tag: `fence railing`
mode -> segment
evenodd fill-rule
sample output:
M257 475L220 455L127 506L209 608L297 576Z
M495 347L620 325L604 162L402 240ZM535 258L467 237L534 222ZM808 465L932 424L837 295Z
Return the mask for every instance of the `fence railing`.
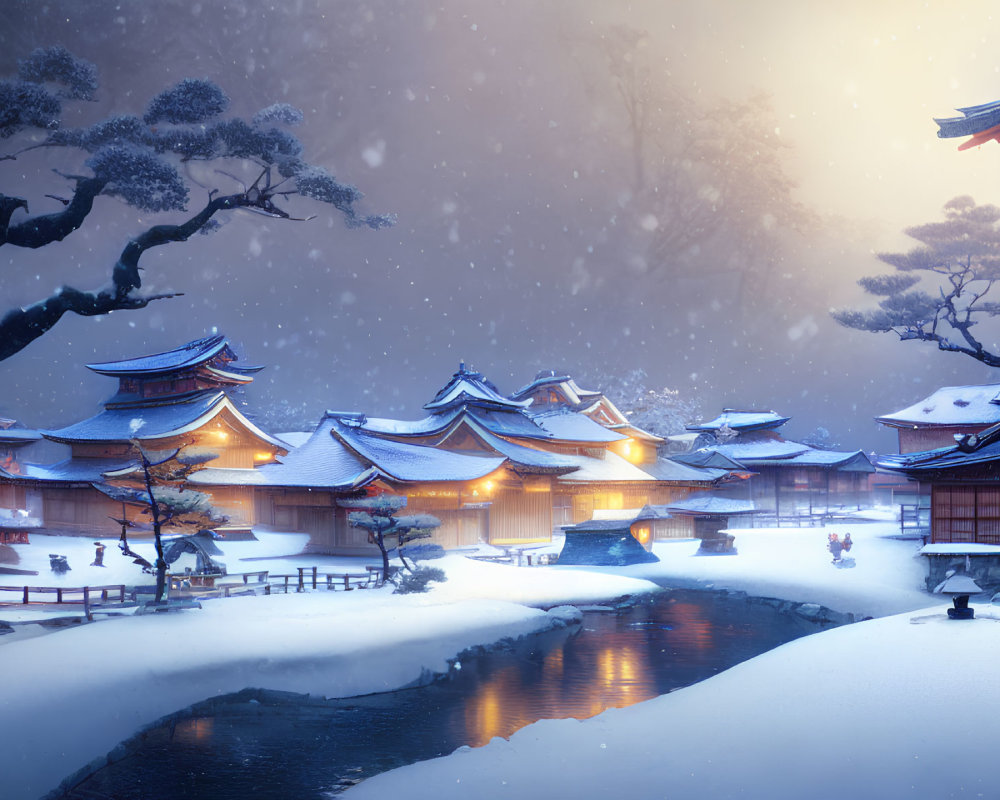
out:
M224 597L261 591L265 594L296 592L321 589L336 591L379 587L385 583L382 567L366 567L366 572L321 572L319 567L299 567L296 574L270 574L268 570L224 575L205 575L193 573L169 574L167 580L170 597ZM0 606L51 605L82 605L86 617L91 620L95 611L110 613L115 609L133 607L141 604L141 598L155 595L155 586L130 586L120 584L112 585L73 587L38 586L0 586Z

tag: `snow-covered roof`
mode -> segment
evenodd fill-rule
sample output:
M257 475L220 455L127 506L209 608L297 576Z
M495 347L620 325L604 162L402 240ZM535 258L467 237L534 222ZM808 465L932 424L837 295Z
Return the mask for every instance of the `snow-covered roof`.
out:
M292 448L298 447L308 440L313 433L309 431L290 431L286 432L275 433L275 437L287 445Z
M721 469L731 472L736 471L747 472L745 465L724 454L713 448L702 448L694 451L673 454L670 459L695 467Z
M571 483L591 481L602 482L618 482L651 481L657 480L653 476L614 453L606 451L601 459L582 455L565 456L579 469L566 475L559 477L558 481L562 483Z
M665 481L693 483L703 483L716 481L729 474L732 470L691 466L682 463L671 458L658 458L656 462L643 465L642 469L658 480Z
M374 418L365 416L363 422L359 427L372 432L403 436L420 436L432 434L440 431L449 426L454 419L462 413L462 408L447 412L430 415L421 419L412 421L383 418Z
M401 442L369 434L355 427L343 424L339 418L331 417L333 421L332 432L352 450L377 468L382 474L391 479L408 482L437 481L464 481L480 479L500 468L507 461L506 457L450 451L434 447Z
M758 511L753 501L744 499L736 499L713 495L697 495L688 497L678 501L666 504L665 508L669 513L692 516L701 515L714 515L731 516L752 514Z
M917 553L921 555L966 555L989 554L1000 554L1000 545L995 545L966 542L951 542L949 543L931 543L924 545Z
M556 386L569 405L576 406L584 402L589 402L596 398L604 397L600 391L584 390L568 375L559 375L553 370L543 370L537 374L534 380L511 394L511 398L515 400L529 399L538 389L548 386Z
M133 439L148 440L180 435L200 428L226 409L233 414L242 426L254 436L282 450L287 450L286 445L258 428L242 414L222 391L206 391L192 395L159 402L107 407L96 416L60 429L41 431L46 438L61 442L127 442Z
M231 349L225 336L220 334L193 341L174 349L160 353L109 362L102 362L85 365L90 369L100 374L118 377L171 372L196 366L204 363L223 353L230 362L236 360L236 356ZM263 367L239 367L230 366L225 369L234 373L244 373L260 371Z
M540 471L565 473L576 470L578 466L572 456L540 450L515 443L493 434L470 419L469 426L481 440L499 454L509 459L513 464Z
M960 468L1000 461L1000 424L979 433L963 437L958 444L925 451L921 451L902 454L887 454L879 456L875 462L878 467L911 475L925 475Z
M571 533L590 532L629 532L634 518L595 518L590 520L570 525L563 525L562 529L567 532Z
M39 431L22 428L8 428L4 429L0 429L0 443L21 444L40 440L42 437Z
M321 488L334 490L355 488L363 485L374 477L370 472L367 464L331 434L336 421L332 418L324 418L314 432L303 444L280 457L277 463L264 464L254 469L242 470L209 467L193 474L192 482L204 484L227 485L243 483L259 486Z
M489 406L505 408L523 408L529 405L531 401L516 401L503 396L495 386L478 372L466 370L465 364L461 363L459 369L450 380L424 408L428 410L443 410L454 405L483 403Z
M799 443L777 439L754 439L743 441L738 439L726 444L714 445L706 449L712 450L741 463L752 464L761 460L767 460L786 459L806 453L811 449L807 446Z
M894 427L990 425L1000 422L1000 384L942 387L926 398L902 410L875 418L878 422Z
M743 411L732 409L725 409L723 413L713 420L686 426L688 431L702 431L713 432L721 428L727 427L735 431L767 430L779 427L788 421L791 417L783 417L772 411Z
M967 595L977 594L984 591L975 581L972 577L964 574L956 574L948 577L934 588L934 593L957 595L969 594Z
M585 415L563 408L555 408L536 412L526 411L531 420L548 432L553 438L565 441L592 443L606 443L625 440L627 436L603 426Z
M792 465L796 466L835 467L840 471L867 472L875 472L874 468L865 453L861 450L848 452L821 450L810 448L804 452L788 458L764 459L757 459L750 462L756 467L773 465L784 466Z
M126 468L132 464L130 460L99 458L70 458L48 465L22 463L18 464L19 471L13 471L0 468L0 475L13 479L50 482L90 483L102 481L104 473Z

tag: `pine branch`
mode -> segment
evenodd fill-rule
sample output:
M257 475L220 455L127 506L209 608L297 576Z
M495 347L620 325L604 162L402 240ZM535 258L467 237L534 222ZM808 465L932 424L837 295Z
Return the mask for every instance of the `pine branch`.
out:
M17 208L28 210L27 202L23 199L10 197L0 194L0 244L10 244L14 246L35 249L63 239L81 226L92 210L94 198L102 192L106 185L107 181L94 177L77 177L76 188L72 198L62 211L35 217L15 225L9 225L10 217Z

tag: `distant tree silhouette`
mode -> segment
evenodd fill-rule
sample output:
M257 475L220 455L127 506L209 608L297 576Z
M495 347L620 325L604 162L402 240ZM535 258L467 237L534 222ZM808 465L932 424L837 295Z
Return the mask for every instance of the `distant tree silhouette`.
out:
M879 253L876 258L896 269L894 273L866 277L857 282L866 292L880 298L877 308L865 310L845 309L832 312L834 319L844 326L862 331L895 333L900 339L935 342L940 350L965 354L989 366L1000 366L1000 354L987 349L975 327L986 319L1000 315L1000 304L987 298L1000 276L1000 209L992 205L977 205L970 196L953 198L944 207L945 220L908 228L904 232L921 244L905 253ZM916 288L923 280L930 284L927 290Z
M185 211L190 189L176 166L187 161L249 160L260 165L258 178L241 192L225 195L211 190L203 206L182 223L153 225L129 241L112 267L109 284L93 291L63 286L48 297L26 307L11 309L0 321L0 360L10 357L52 328L67 311L88 317L139 308L174 294L140 294L140 257L151 248L184 240L217 227L216 214L243 208L274 218L294 219L278 203L295 193L336 207L349 226L385 227L394 221L387 215L359 216L354 207L363 195L354 187L340 182L324 169L302 160L302 143L284 128L302 122L302 113L288 104L274 104L248 119L221 119L230 102L223 90L208 80L186 79L151 99L143 116L117 114L84 128L61 128L63 103L92 100L98 87L97 68L58 46L38 49L20 62L17 77L0 81L0 139L22 139L20 148L0 156L0 162L39 148L72 148L86 154L83 174L62 174L72 187L69 198L45 195L63 206L60 211L22 218L30 210L27 198L0 193L0 245L37 249L64 239L84 224L98 196L109 195L145 212Z

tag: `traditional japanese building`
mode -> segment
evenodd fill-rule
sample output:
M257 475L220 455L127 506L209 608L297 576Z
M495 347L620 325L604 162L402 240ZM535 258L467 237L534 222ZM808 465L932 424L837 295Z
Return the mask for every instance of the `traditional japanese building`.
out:
M688 426L689 431L708 435L710 443L690 453L675 455L674 459L693 466L721 465L727 462L738 464L750 475L746 484L727 493L753 501L757 510L772 514L778 519L825 512L840 507L857 507L868 496L868 477L875 469L862 450L846 451L819 450L808 445L784 439L778 431L790 418L781 416L772 411L744 411L728 409L713 420Z
M953 445L957 438L982 431L1000 422L1000 384L942 387L924 399L904 409L875 418L877 422L895 429L898 434L898 453L920 452Z
M222 335L197 340L171 351L124 360L86 365L95 373L117 379L118 391L105 402L99 414L64 428L40 431L46 439L67 445L70 457L50 465L19 463L17 471L0 470L0 482L36 498L45 530L107 535L110 517L121 514L121 508L93 486L104 482L103 475L134 464L133 442L150 451L166 451L184 446L196 446L218 453L214 466L249 470L287 452L287 446L254 426L239 410L227 393L250 382L260 367L237 366L234 352ZM250 488L229 485L211 493L216 507L238 524L250 523L253 517L253 500Z
M877 461L878 467L903 474L927 488L931 496L931 520L930 535L932 543L968 543L1000 545L1000 423L978 433L968 434L952 441L949 446L923 451L881 456Z
M194 480L217 484L229 479L256 486L256 523L281 529L309 531L313 547L340 553L368 552L366 535L347 526L347 510L338 506L337 498L384 491L407 496L407 512L433 514L443 522L432 541L450 548L480 544L511 545L548 541L557 526L590 520L596 509L637 507L670 500L714 485L729 474L724 470L701 470L674 463L675 474L665 478L644 468L659 465L654 452L649 464L634 464L622 454L621 445L632 437L626 431L603 424L559 401L536 403L535 396L505 397L490 381L463 365L424 407L428 415L416 421L375 418L355 412L328 412L310 440L272 465L265 465L242 477L232 470L205 469ZM634 459L641 451L629 451Z
M328 412L309 438L296 448L259 429L241 413L229 393L249 383L260 368L237 365L235 355L223 336L212 336L163 353L87 365L95 373L117 379L118 390L95 416L66 427L41 432L46 439L67 446L70 456L52 464L23 463L0 474L3 490L33 497L45 530L108 536L124 510L106 495L107 477L134 464L134 444L154 452L194 446L217 456L189 478L235 526L309 532L312 548L349 555L372 552L366 534L347 525L348 509L338 501L385 491L407 497L407 511L432 513L442 521L433 540L447 548L489 543L503 545L548 541L557 527L590 520L596 511L667 503L710 488L732 476L726 468L689 466L655 456L658 438L636 428L600 393L580 390L570 378L549 376L508 398L479 373L462 366L425 406L426 416L414 421L375 418L356 412ZM692 535L690 522L665 535Z

